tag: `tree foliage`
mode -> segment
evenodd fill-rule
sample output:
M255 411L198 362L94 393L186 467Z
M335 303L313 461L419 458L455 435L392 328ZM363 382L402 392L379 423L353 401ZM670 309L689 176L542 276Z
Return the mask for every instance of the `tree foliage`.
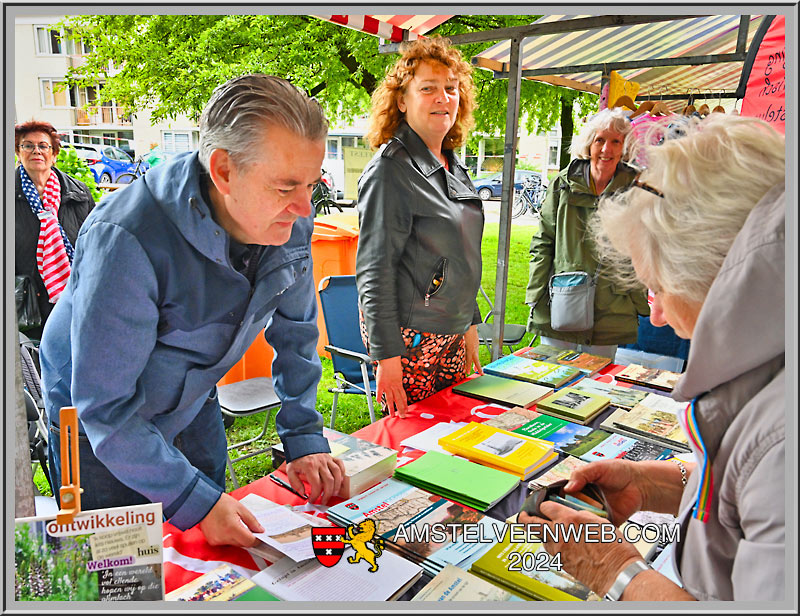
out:
M101 82L105 84L101 92L105 103L112 100L132 113L150 108L153 124L185 114L196 119L214 88L231 77L250 72L261 72L283 76L318 98L330 119L346 123L369 111L369 97L396 55L377 53L378 40L373 36L304 15L92 15L67 18L65 25L93 49L83 65L69 71L70 84L90 86ZM521 91L521 120L528 131L551 129L559 119L563 96L576 98L586 110L594 97L538 82L523 80ZM491 72L475 69L477 98L476 130L485 133L503 133L505 124L507 81L493 79ZM538 15L480 15L453 17L433 31L444 36L531 23ZM493 43L459 46L467 59Z

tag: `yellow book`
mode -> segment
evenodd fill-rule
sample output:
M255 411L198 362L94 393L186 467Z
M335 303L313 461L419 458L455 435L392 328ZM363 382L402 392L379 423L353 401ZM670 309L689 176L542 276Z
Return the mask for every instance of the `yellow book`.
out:
M470 423L456 431L439 439L439 443L444 449L497 469L507 471L526 479L549 460L554 451L553 443L475 422Z

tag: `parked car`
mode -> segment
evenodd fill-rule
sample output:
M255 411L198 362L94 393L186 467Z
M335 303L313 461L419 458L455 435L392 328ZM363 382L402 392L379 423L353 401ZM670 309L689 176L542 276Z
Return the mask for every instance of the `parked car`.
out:
M146 162L141 162L137 170L137 164L131 156L120 148L107 145L85 144L64 144L76 149L78 155L85 159L98 183L117 183L122 174L131 174L135 176L137 171L140 173L147 170L150 165Z
M482 200L488 200L494 198L500 198L502 189L502 172L497 172L472 182ZM525 177L538 176L541 183L541 173L534 171L516 169L515 172L515 182L514 186L517 191L522 190L522 182ZM548 183L544 181L544 187Z

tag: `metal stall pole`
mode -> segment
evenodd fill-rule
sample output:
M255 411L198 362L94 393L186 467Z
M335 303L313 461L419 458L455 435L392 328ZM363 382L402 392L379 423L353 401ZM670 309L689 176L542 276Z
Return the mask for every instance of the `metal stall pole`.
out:
M511 209L514 191L514 185L521 78L520 53L522 37L518 35L511 39L506 122L500 217L499 224L497 265L496 275L491 358L493 362L501 356L503 343L508 273L508 261L510 249Z

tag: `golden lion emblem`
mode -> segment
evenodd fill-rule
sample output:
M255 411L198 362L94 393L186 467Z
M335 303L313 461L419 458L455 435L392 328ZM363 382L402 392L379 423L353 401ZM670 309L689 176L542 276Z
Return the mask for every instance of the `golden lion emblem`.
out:
M347 559L349 563L354 564L358 562L362 559L366 560L371 566L369 571L374 572L378 570L377 558L381 555L385 544L383 538L375 536L377 531L377 526L375 521L371 519L367 519L359 524L353 524L347 527L346 537L342 539L342 543L351 545L355 551L355 554ZM374 549L368 548L367 543L372 543Z

